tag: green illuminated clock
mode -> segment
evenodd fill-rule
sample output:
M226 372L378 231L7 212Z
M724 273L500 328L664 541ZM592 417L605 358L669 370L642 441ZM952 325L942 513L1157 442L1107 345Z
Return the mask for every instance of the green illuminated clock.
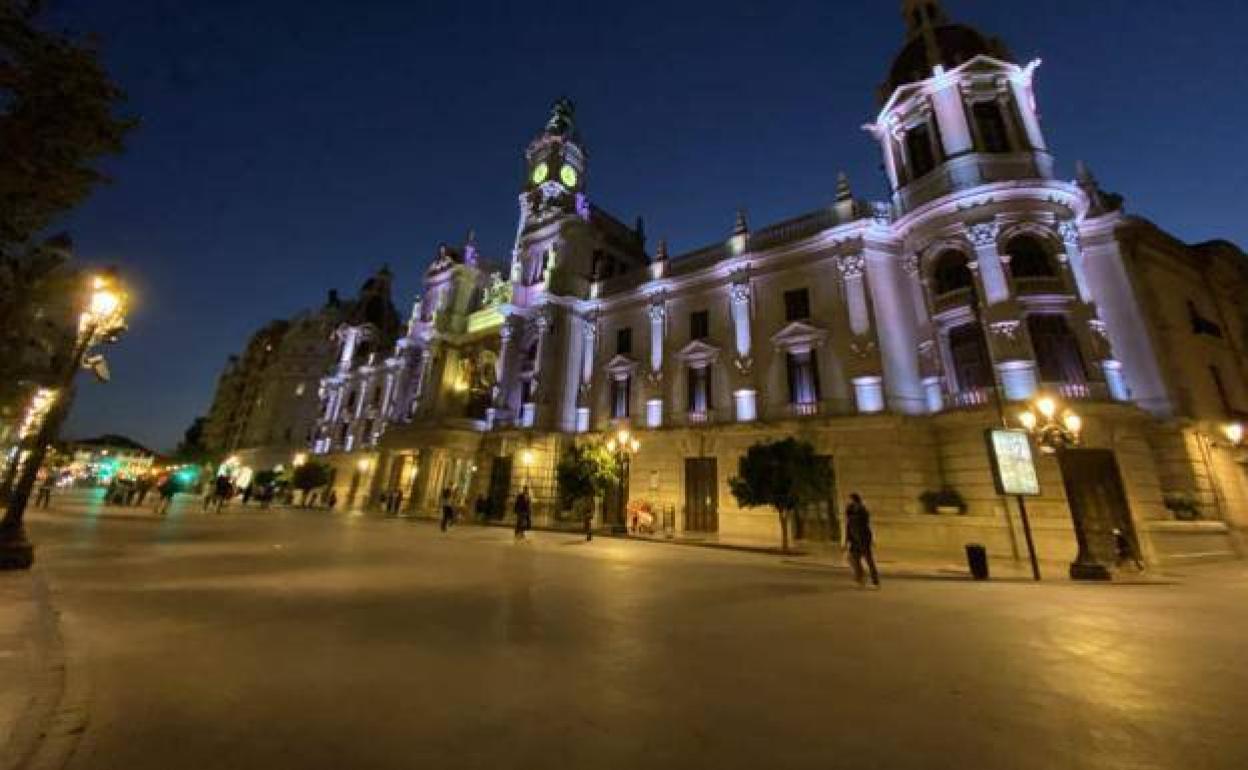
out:
M549 174L549 167L544 161L535 166L532 172L532 181L535 185L543 183L547 178Z
M578 179L578 175L576 171L572 166L566 164L562 166L560 173L560 178L564 185L570 188L572 188L576 186Z

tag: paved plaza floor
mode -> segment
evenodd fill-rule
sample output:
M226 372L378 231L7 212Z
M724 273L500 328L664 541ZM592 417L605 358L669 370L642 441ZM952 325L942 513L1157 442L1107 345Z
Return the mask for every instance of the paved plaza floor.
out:
M1248 768L1248 571L1242 563L1190 569L1172 584L1123 585L887 579L879 592L856 589L843 573L772 556L545 533L517 545L506 530L460 526L443 535L430 523L287 509L206 514L189 498L160 520L144 509L103 509L94 498L77 497L31 515L30 529L69 643L85 661L88 724L68 766L85 770L191 768L761 768Z

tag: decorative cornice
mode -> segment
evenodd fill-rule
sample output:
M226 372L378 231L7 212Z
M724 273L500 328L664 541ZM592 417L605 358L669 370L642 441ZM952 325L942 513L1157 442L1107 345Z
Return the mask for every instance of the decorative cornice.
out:
M751 297L751 286L748 281L742 281L731 284L729 292L732 304L736 305L749 304Z
M1072 220L1068 220L1058 223L1058 232L1063 242L1069 245L1077 245L1079 241L1079 226Z
M1022 322L1018 320L1006 320L989 323L989 328L995 336L1014 342L1018 340L1021 329Z

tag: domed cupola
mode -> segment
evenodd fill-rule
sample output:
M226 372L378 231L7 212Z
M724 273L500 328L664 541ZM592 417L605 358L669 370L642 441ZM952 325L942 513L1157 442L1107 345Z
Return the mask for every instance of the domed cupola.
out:
M970 26L950 22L944 10L936 0L905 0L902 11L908 27L906 43L893 62L886 82L881 89L880 101L884 102L901 86L926 80L937 65L951 70L981 54L1005 61L1012 61L1012 56L1004 44L997 38L989 38Z
M875 122L866 126L881 144L898 212L904 214L944 196L987 184L1052 178L1052 164L1039 123L1032 82L1038 61L1023 67L1014 62L1003 44L971 27L951 22L938 0L903 0L902 11L907 25L906 44L894 62L882 94L883 107Z

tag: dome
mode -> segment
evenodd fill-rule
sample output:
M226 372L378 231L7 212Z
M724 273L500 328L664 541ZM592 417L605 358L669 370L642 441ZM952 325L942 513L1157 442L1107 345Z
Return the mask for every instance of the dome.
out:
M1005 60L1012 58L1005 46L998 40L986 37L971 27L955 24L936 26L932 32L940 55L940 63L947 69L952 69L979 55L986 55ZM935 62L929 61L926 34L914 34L895 59L882 94L882 100L887 100L896 89L904 85L927 79Z

